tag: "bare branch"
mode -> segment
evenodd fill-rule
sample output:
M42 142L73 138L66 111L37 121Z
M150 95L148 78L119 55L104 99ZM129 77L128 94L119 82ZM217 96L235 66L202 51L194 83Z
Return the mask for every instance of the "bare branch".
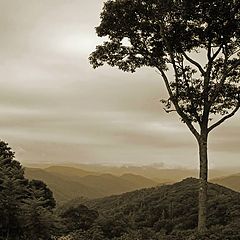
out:
M231 57L232 56L240 52L240 48L231 53Z
M165 108L163 108L166 113L177 112L176 109L169 109L169 110Z
M240 66L240 60L236 61L231 67L227 69L227 62L228 58L226 58L224 62L224 73L222 77L222 78L219 83L215 84L217 85L213 95L210 100L210 104L212 104L214 102L223 86L226 79L229 73L234 69L239 66Z
M203 76L205 75L205 72L201 65L197 62L191 58L183 51L182 52L183 56L191 63L197 67Z
M181 109L172 91L167 77L165 73L160 67L156 66L156 67L159 71L161 74L167 89L170 97L170 99L174 105L175 108L177 113L178 113L183 120L183 122L187 125L189 129L193 134L196 138L198 141L200 137L200 135L191 122L186 115Z
M170 55L171 63L172 63L175 74L176 84L176 94L178 97L179 87L179 81L177 68L175 58L174 59L174 54L171 46L165 35L164 28L162 23L160 23L160 32L163 39L164 40L167 47L168 53Z
M238 103L232 112L225 116L221 119L208 128L208 133L218 126L231 117L234 116L235 113L239 110L240 106L240 102L238 102Z
M211 61L215 61L214 60L220 52L222 48L223 45L221 44L217 51L215 52L211 58Z
M237 60L227 71L227 75L234 69L240 65L240 60Z
M212 57L211 58L211 53L212 47L211 40L209 40L207 48L207 52L208 60L211 61Z
M216 83L216 88L213 95L210 100L209 103L211 106L217 97L223 86L228 74L230 73L227 70L227 66L228 56L226 52L227 52L227 48L224 54L225 57L223 65L223 74L221 79L219 83Z
M196 118L198 123L200 124L201 121L199 116L196 110L193 105L194 105L194 101L193 96L190 90L189 82L188 82L186 74L184 70L184 66L183 57L180 65L181 70L183 74L183 78L187 87L188 95L190 96L190 100L191 102L192 108L194 115Z

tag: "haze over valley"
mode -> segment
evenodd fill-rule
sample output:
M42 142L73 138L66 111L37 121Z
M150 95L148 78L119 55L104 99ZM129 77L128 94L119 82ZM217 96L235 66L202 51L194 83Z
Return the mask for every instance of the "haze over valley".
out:
M54 193L54 196L59 204L66 202L73 199L83 197L92 199L93 198L97 198L124 193L139 189L159 186L174 183L180 181L185 178L192 177L197 177L197 171L189 169L169 169L159 168L152 166L146 166L138 167L134 166L124 167L120 167L97 165L82 165L73 167L67 166L50 166L43 168L25 168L25 176L30 179L35 179L44 181ZM236 191L240 191L240 170L230 170L210 170L210 181L230 188Z
M154 69L144 68L137 70L135 74L125 73L107 66L97 69L93 69L88 60L89 55L102 40L95 35L95 28L100 22L99 15L103 6L103 1L96 0L86 1L75 0L71 1L57 0L23 0L19 1L7 0L0 0L1 13L0 20L0 52L2 88L0 99L0 126L1 138L9 143L16 153L16 157L25 166L33 164L49 163L51 165L60 165L65 162L79 164L139 165L163 164L167 168L198 168L198 150L194 139L175 113L167 114L159 101L167 96L163 83L158 73ZM239 167L240 143L239 113L210 135L209 148L210 168Z

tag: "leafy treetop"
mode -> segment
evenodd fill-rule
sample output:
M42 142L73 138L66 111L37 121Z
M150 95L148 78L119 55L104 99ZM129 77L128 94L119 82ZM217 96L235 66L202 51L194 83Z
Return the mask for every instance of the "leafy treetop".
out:
M96 50L90 55L90 61L94 68L101 66L106 63L112 66L116 66L122 70L133 72L138 68L145 66L157 68L163 78L169 94L169 99L164 101L167 112L177 111L181 118L188 126L195 136L200 137L197 131L193 126L193 122L207 128L207 133L235 114L240 106L240 89L239 85L240 67L239 55L240 51L240 0L234 0L147 0L110 0L105 3L101 16L101 23L96 29L98 36L109 38L101 45L97 46ZM209 128L208 123L217 114L223 118L217 119ZM170 80L166 72L171 69L175 75Z

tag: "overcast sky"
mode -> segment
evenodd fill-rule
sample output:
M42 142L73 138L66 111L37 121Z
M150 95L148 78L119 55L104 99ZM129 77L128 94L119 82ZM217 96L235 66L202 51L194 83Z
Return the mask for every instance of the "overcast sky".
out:
M46 162L54 163L71 162L81 163L128 164L144 164L163 163L167 167L177 166L194 168L198 167L198 152L196 142L188 130L175 114L165 114L159 101L166 96L160 77L153 69L141 69L134 74L128 73L123 73L116 68L104 67L94 70L89 66L88 57L95 47L101 40L96 37L94 27L99 24L99 15L104 1L96 0L0 0L0 79L1 83L0 106L0 138L9 143L16 153L17 158L25 165L33 163ZM210 167L240 167L240 138L239 114L216 130L210 137Z

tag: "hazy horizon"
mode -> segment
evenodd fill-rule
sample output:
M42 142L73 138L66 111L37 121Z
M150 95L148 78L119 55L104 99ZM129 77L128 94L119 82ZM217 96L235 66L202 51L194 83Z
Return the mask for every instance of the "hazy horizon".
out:
M28 168L38 168L43 169L51 167L66 167L75 168L83 170L86 170L95 169L96 173L97 171L101 172L102 170L105 171L105 169L130 169L128 170L135 169L147 169L164 170L195 171L199 171L199 169L197 166L194 168L174 165L170 166L171 165L157 164L126 164L96 163L86 163L66 162L40 162L36 163L28 163L24 165L23 166L23 167ZM229 175L240 172L240 167L234 167L228 166L230 167L211 167L210 166L209 171L213 170L214 171L219 171L223 173L226 173L226 175Z
M166 167L198 168L198 151L196 142L187 128L174 113L166 114L160 102L166 95L161 79L154 69L141 69L134 74L124 73L115 68L105 67L93 70L88 61L88 56L102 40L97 38L94 29L100 22L99 16L104 1L95 0L87 1L75 0L71 1L57 0L48 1L28 0L15 1L11 0L1 0L0 5L0 29L1 35L0 44L1 54L0 58L1 64L0 74L2 83L2 90L0 98L0 138L8 143L16 153L16 157L23 165L38 164L49 162L59 164L64 162L85 164L132 165L142 165L161 164ZM212 133L209 140L209 152L210 168L240 168L240 140L239 113Z

